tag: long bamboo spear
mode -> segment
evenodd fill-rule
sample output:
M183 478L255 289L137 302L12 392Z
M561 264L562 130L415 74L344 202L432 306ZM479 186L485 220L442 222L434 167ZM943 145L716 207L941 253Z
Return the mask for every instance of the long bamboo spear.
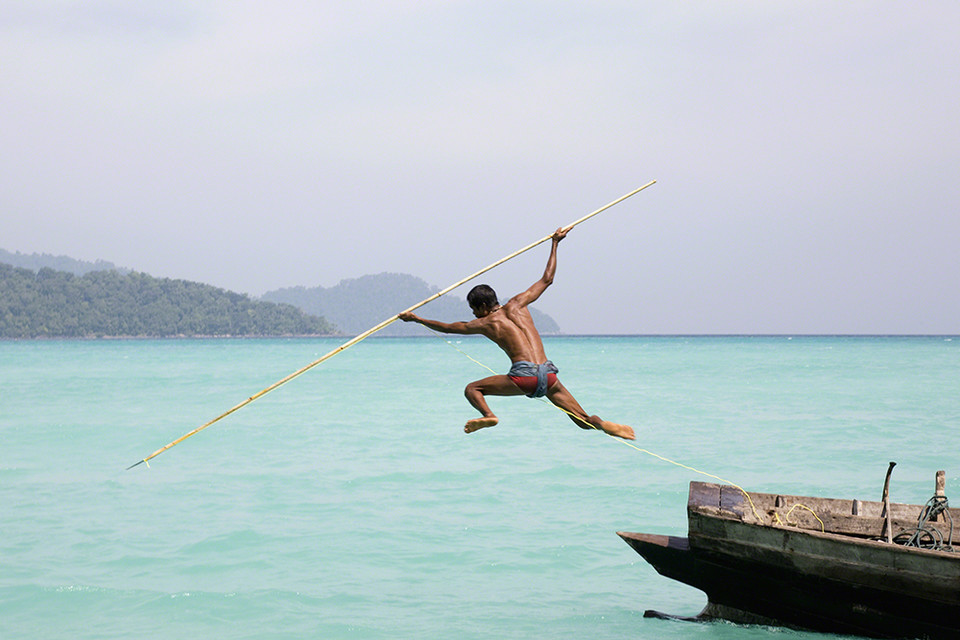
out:
M129 470L152 459L160 454L249 404L353 345L361 341L399 319L400 314L396 314L349 340L325 355L281 379L200 426L174 440L126 469ZM524 247L465 278L434 294L404 311L411 312L507 261L551 239L552 233ZM575 226L621 202L652 185L657 181L653 180L573 222L564 228L571 229Z

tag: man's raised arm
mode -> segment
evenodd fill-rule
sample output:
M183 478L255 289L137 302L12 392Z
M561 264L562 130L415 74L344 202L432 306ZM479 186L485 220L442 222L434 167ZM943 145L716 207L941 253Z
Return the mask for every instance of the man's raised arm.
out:
M543 274L541 278L525 291L513 298L522 305L526 306L537 300L544 291L553 283L556 271L557 259L557 248L560 241L565 238L570 229L568 228L559 228L551 235L552 242L550 254Z

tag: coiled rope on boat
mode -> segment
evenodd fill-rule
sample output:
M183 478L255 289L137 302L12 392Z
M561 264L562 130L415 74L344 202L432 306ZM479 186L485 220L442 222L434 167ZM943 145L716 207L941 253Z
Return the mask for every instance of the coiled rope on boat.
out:
M947 497L940 495L935 495L929 499L918 517L916 529L904 531L893 538L894 542L903 546L950 552L954 551L952 544L953 521ZM936 522L942 513L945 517L945 523L949 532L945 541L939 528L932 523Z

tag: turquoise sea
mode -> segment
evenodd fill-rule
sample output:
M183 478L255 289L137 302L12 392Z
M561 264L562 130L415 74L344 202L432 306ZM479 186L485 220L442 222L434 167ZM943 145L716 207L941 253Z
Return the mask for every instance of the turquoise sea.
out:
M684 535L687 483L707 478L595 432L581 431L550 405L521 397L492 400L501 425L467 436L461 424L474 414L461 395L466 382L489 374L457 349L503 373L509 363L493 345L472 337L449 344L438 338L368 338L152 460L127 472L127 466L341 344L337 339L48 341L0 342L0 638L60 639L147 638L687 639L833 638L782 629L644 619L645 608L692 616L706 603L702 593L661 577L614 534L618 530ZM552 337L545 343L562 379L587 410L637 428L637 446L752 490L879 500L888 460L896 460L890 495L895 502L924 502L933 494L935 470L947 470L947 496L960 495L960 459L955 439L960 421L960 338L937 337Z

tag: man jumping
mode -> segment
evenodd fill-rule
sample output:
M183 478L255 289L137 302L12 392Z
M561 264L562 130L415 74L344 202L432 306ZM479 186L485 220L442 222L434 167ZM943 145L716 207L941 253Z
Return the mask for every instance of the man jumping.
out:
M631 440L635 438L634 430L629 426L606 421L595 415L588 415L573 396L557 378L558 368L547 359L541 338L528 309L553 282L556 269L558 243L569 233L569 228L559 228L552 236L551 250L543 276L525 291L513 297L504 305L500 305L494 290L487 285L477 285L467 294L467 301L477 319L465 322L448 323L422 318L410 312L399 313L399 319L408 322L413 321L440 332L455 334L481 334L493 341L505 352L512 362L511 370L505 375L495 375L469 383L465 389L465 395L470 404L481 413L481 417L468 420L463 430L468 433L496 425L499 420L486 403L485 395L512 396L525 394L529 397L546 397L555 405L567 413L578 426L584 429L597 429L611 435Z

